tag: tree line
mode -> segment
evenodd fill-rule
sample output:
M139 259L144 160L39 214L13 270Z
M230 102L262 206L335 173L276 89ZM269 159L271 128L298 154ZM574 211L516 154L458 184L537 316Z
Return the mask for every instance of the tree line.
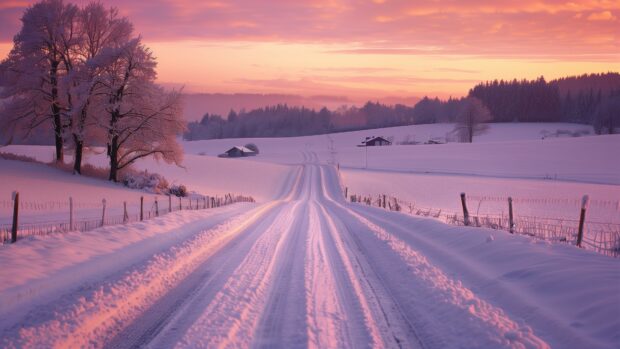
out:
M594 74L563 78L546 82L543 76L535 80L508 81L500 80L482 83L477 85L469 91L469 95L480 99L489 109L493 117L493 122L567 122L587 124L592 125L597 133L614 133L616 128L620 127L620 73L607 73L605 74Z
M190 122L184 137L188 140L228 138L301 136L345 131L418 124L443 123L456 123L471 119L472 104L479 112L481 122L565 122L591 124L597 133L614 133L620 125L620 73L607 73L568 77L547 82L542 77L534 80L490 81L478 84L470 90L467 97L443 99L424 97L412 107L398 104L391 106L375 102L368 102L362 107L342 107L333 111L323 108L319 110L283 105L270 106L249 111L242 110L238 112L231 110L227 117L206 113L200 121ZM458 136L462 139L469 139L469 136ZM471 100L476 98L480 103Z
M114 7L107 8L97 1L81 7L58 0L43 0L27 8L21 19L22 27L14 37L13 46L7 58L0 63L0 129L8 143L27 137L33 133L47 132L53 134L55 149L55 161L64 163L65 149L73 149L73 168L75 173L81 173L84 149L91 146L106 146L109 161L109 179L117 182L120 171L141 158L153 156L170 163L181 164L182 151L175 137L186 129L182 117L181 91L167 91L155 83L156 75L156 59L139 35L135 35L132 23Z

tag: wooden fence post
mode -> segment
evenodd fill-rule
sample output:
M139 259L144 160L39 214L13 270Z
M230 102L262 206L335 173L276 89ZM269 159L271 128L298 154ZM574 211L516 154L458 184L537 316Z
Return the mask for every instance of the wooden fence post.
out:
M463 210L464 218L464 225L468 226L470 224L469 219L469 213L466 204L466 195L463 191L460 195L461 199L462 206Z
M204 209L208 208L205 206L207 205L206 202L206 197L203 196L203 209Z
M15 191L14 191L12 196L13 196L14 205L13 216L12 226L11 237L11 243L15 243L17 239L18 222L19 200L19 192Z
M155 198L155 202L154 200L155 208L155 212L157 218L159 215L158 204L158 200L156 196Z
M142 195L140 198L140 221L143 221L144 216L143 213L143 207L144 199Z
M514 225L513 206L513 202L512 197L508 197L509 211L509 232L512 234L514 234L514 229L515 225Z
M345 199L349 198L348 197L348 187L345 187Z
M172 205L171 200L171 196L170 194L168 195L169 201L168 199L169 203L169 211L168 211L169 213L172 212Z
M102 199L102 205L103 205L101 226L104 226L105 224L105 220L106 204L106 198Z
M125 200L123 203L124 207L124 211L123 220L124 223L127 223L129 220L127 209L127 203Z
M214 208L215 206L215 198L213 197L211 197L211 208Z
M179 195L179 210L182 210L182 199Z
M588 206L589 201L589 197L588 195L584 195L582 199L582 202L580 216L579 224L577 241L576 246L581 247L582 242L583 238L583 234L585 219L586 210Z
M70 212L69 219L69 231L73 231L74 220L73 219L73 201L72 197L69 197L69 208Z

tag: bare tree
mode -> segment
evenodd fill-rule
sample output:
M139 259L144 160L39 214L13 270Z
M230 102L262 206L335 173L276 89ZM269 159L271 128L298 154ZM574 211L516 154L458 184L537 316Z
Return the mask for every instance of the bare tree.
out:
M492 117L487 107L478 99L474 97L469 97L464 100L460 111L456 119L457 122L453 131L461 142L467 142L472 143L474 135L479 135L487 130L487 125L482 124L489 121L493 118Z
M175 138L186 128L181 116L180 92L166 92L154 83L156 62L152 54L141 42L139 37L118 48L103 50L101 54L93 60L106 70L98 78L98 84L103 87L100 93L105 96L104 103L107 117L100 121L100 126L107 130L107 144L110 161L110 181L118 181L118 171L128 166L139 159L150 156L180 165L182 158L182 150Z

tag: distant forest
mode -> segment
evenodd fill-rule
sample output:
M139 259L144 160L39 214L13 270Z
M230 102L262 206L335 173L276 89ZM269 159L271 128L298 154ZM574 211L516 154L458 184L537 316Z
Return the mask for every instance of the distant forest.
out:
M345 107L332 111L325 108L318 110L282 105L270 106L249 111L231 111L227 117L205 114L201 121L189 123L184 137L188 140L227 138L264 137L282 137L312 135L334 132L406 125L454 122L461 108L465 98L443 100L425 97L412 107L403 105L390 106L378 103L368 102L362 107ZM620 73L593 74L562 78L548 82L542 77L535 80L490 81L478 84L469 91L468 97L475 97L481 100L491 112L493 122L566 122L587 124L592 125L597 133L613 133L615 129L620 128Z

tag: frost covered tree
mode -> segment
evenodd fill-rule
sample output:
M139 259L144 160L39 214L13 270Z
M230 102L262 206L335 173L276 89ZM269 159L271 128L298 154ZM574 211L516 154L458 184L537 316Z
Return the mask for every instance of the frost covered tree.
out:
M107 131L107 152L110 159L110 167L109 180L118 182L118 172L139 159L150 156L180 165L182 158L182 149L175 138L186 129L182 119L181 96L179 91L168 92L154 83L156 62L150 50L143 45L140 38L136 38L119 47L104 49L101 54L93 59L93 63L105 68L96 81L101 88L98 93L102 96L101 103L107 115L99 120L99 125Z
M70 108L71 99L69 95L62 92L63 79L73 67L70 55L79 40L75 26L75 22L78 11L77 5L65 4L62 0L44 0L29 7L21 18L22 28L14 38L14 45L7 58L2 62L0 70L0 87L2 87L2 97L8 100L2 110L3 125L7 125L11 130L28 133L34 128L50 121L53 128L56 151L56 161L62 162L64 158L63 145L63 133L65 125L64 117Z
M478 135L486 131L487 127L484 123L492 120L492 116L488 109L478 98L473 97L469 97L462 101L461 109L457 116L455 128L453 131L461 142L467 142L472 143L474 135Z
M98 76L103 73L106 67L96 63L103 61L96 58L107 48L119 47L130 40L133 29L132 24L124 17L120 17L116 8L107 9L100 3L90 3L80 10L77 17L78 31L81 38L81 43L75 54L79 63L71 76L71 95L73 99L73 107L69 120L69 124L74 150L74 173L81 173L83 150L89 138L92 144L98 133L96 128L92 127L105 111L97 108L96 98L98 98L97 89L103 87L98 85Z
M42 125L53 129L57 161L63 162L65 139L71 139L74 150L74 173L81 173L83 148L91 144L107 143L110 160L110 180L118 180L118 172L140 158L151 156L179 164L181 160L181 151L175 137L185 129L181 116L180 92L168 92L155 84L155 59L139 38L132 38L133 25L114 8L107 9L99 3L93 2L81 8L58 0L43 0L27 9L22 18L23 26L14 39L14 46L8 57L0 63L0 96L3 100L0 106L0 131L7 134L10 142L13 137L26 136Z

